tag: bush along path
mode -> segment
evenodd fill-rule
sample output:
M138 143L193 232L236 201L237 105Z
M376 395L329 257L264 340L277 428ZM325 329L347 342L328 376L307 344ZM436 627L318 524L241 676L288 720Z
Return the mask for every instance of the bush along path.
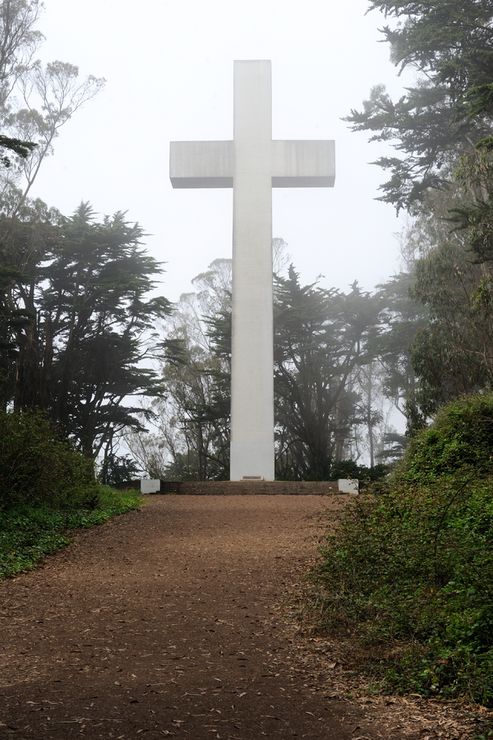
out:
M329 532L325 542L323 559L314 572L321 627L336 635L339 629L367 650L366 670L389 690L445 699L466 700L493 709L493 394L463 398L443 408L431 427L420 432L412 441L404 459L387 483L375 495L362 497L346 514L337 532Z
M69 544L72 530L91 527L105 522L112 517L140 507L140 496L134 492L120 492L104 486L94 486L90 501L74 501L71 506L56 507L41 504L17 505L0 512L0 579L34 568L48 555Z
M94 463L72 447L70 442L61 438L42 413L29 411L10 413L0 411L0 579L35 567L45 555L55 552L69 542L69 530L99 524L114 516L136 508L139 504L137 495L131 492L121 493L100 485L94 479Z
M346 497L278 496L164 496L148 498L142 509L77 534L70 546L46 560L40 569L0 582L0 738L64 740L85 737L95 740L175 737L256 740L262 737L348 740L466 738L469 726L445 722L441 708L422 713L414 702L386 704L349 701L334 674L334 663L329 644L305 637L291 615L308 567L316 556L321 531L320 510L324 510L333 522Z

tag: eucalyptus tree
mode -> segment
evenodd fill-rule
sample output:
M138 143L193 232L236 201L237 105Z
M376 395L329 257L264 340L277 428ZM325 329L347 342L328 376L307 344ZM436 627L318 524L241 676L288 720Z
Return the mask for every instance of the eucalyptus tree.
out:
M2 40L0 48L0 108L5 111L8 99L25 72L32 66L35 53L43 39L43 35L36 27L42 8L42 0L1 0L0 5L0 36Z
M2 133L0 140L0 149L9 141L23 147L26 155L2 171L0 179L3 193L1 207L4 212L15 214L27 197L44 160L53 150L53 143L60 130L81 106L98 92L104 84L104 79L91 76L80 80L78 67L58 60L43 64L35 57L43 36L37 27L43 5L39 0L0 0L0 126Z
M163 381L168 395L160 409L161 421L159 433L166 442L170 466L166 476L194 477L202 479L228 478L229 460L230 350L231 272L232 264L230 259L215 259L206 271L196 276L192 282L195 291L181 296L166 324L166 360L163 366Z

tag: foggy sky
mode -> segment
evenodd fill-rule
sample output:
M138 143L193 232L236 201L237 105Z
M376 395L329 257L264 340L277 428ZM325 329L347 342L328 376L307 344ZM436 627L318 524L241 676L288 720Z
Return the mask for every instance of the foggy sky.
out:
M152 255L167 263L162 292L173 301L191 289L190 280L217 257L231 257L232 223L232 190L172 190L168 177L169 140L231 139L233 122L233 59L272 59L274 139L336 139L336 188L273 190L273 235L287 241L290 256L306 282L324 274L323 284L345 289L355 278L368 290L398 270L400 261L397 233L403 225L391 207L374 200L385 174L368 163L384 153L380 145L368 144L366 135L352 133L340 119L365 100L374 84L385 83L396 96L403 86L390 62L388 47L378 41L383 19L374 12L365 17L366 0L207 0L142 0L138 4L124 0L45 0L45 11L38 26L47 38L39 55L46 61L58 59L78 65L83 75L105 76L107 86L68 123L55 143L55 155L44 164L32 193L69 215L82 200L90 201L99 214L127 211L129 220L140 222L150 236L145 241Z

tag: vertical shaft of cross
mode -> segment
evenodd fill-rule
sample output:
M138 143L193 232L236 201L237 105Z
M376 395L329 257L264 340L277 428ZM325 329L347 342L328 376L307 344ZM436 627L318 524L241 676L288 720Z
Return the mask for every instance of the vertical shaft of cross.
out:
M231 412L231 480L237 480L250 476L274 480L273 361L272 228L272 136L271 70L269 62L260 61L235 62L234 99L234 202L233 227L233 298Z

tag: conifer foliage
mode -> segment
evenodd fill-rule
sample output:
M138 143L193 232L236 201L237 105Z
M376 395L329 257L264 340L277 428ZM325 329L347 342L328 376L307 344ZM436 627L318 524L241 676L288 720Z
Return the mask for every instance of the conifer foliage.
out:
M399 154L395 157L381 157L376 163L390 172L390 179L382 185L382 200L394 204L397 209L410 208L421 201L430 187L442 187L449 181L454 164L461 155L473 154L476 146L490 140L493 117L493 9L489 0L436 0L421 2L374 0L369 8L380 10L391 22L382 29L384 38L390 44L392 61L400 70L407 69L416 73L417 79L399 100L393 101L382 85L375 86L361 110L353 110L348 118L354 130L371 132L372 140L392 143Z
M25 213L25 220L5 218L0 222L4 277L2 303L11 310L0 322L5 344L11 348L3 355L3 374L0 388L4 407L12 404L17 411L36 408L44 410L62 434L73 439L85 454L92 457L124 426L141 428L137 416L141 404L128 402L135 395L158 395L162 392L156 374L148 362L154 351L153 330L157 320L168 314L170 307L165 297L148 297L161 268L141 247L142 230L139 224L129 224L121 212L97 222L89 204L82 204L70 219L37 205Z

